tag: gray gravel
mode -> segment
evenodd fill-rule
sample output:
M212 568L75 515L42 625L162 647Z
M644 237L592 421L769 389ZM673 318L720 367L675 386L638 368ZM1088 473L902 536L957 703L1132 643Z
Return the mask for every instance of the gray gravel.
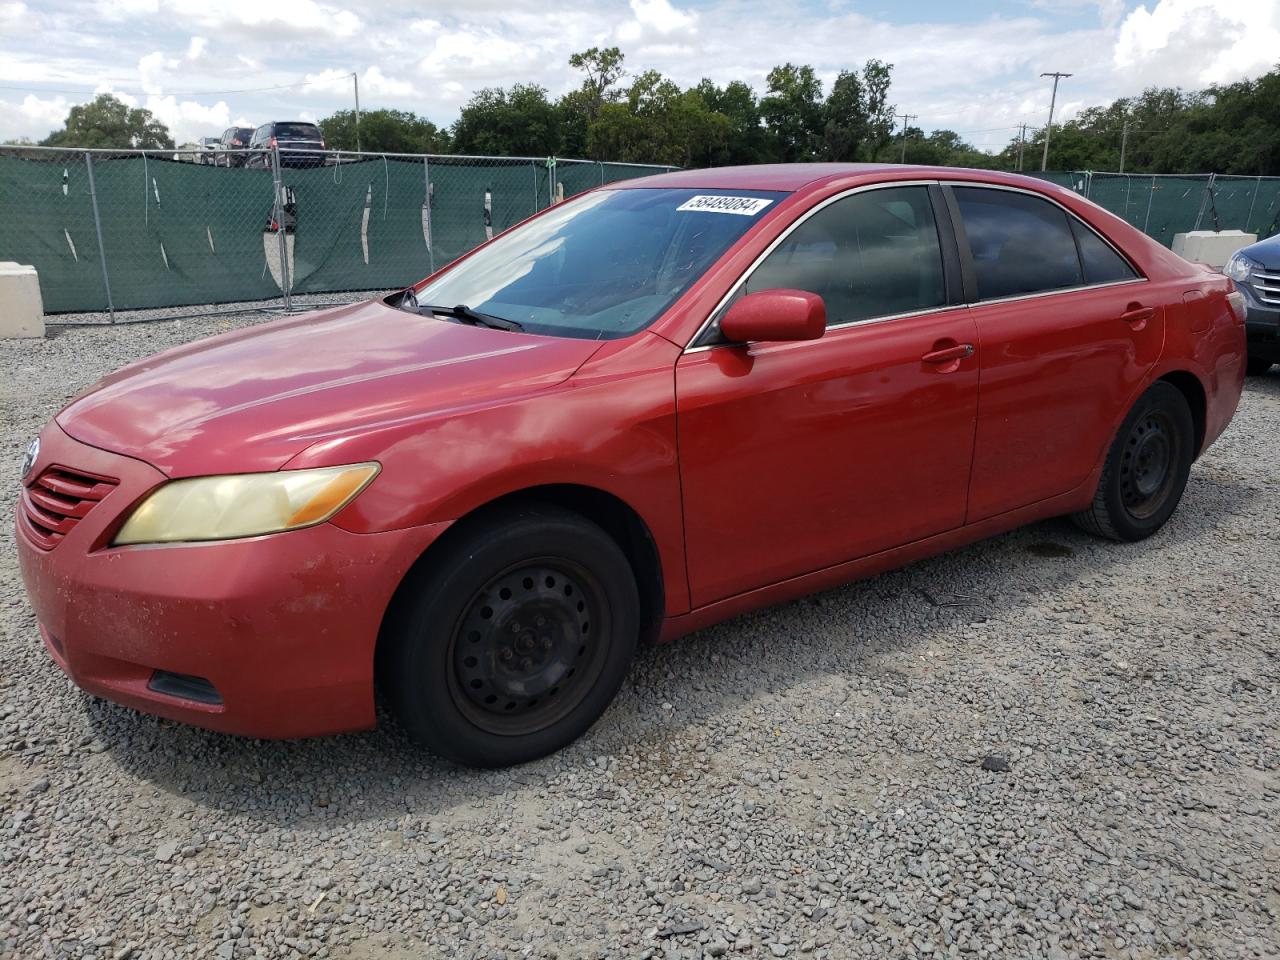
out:
M555 757L505 773L463 770L421 754L395 729L298 743L256 742L208 734L89 699L66 681L42 650L18 577L9 522L0 529L0 955L18 957L171 958L322 957L1280 957L1280 730L1276 694L1280 679L1280 535L1277 531L1280 373L1251 382L1232 429L1196 467L1181 511L1157 538L1132 547L1094 541L1062 520L1039 525L887 575L737 620L641 655L616 705L586 738ZM62 332L43 342L0 342L0 461L14 470L25 442L71 394L125 361L244 321L220 319ZM15 492L11 471L0 506L11 511Z

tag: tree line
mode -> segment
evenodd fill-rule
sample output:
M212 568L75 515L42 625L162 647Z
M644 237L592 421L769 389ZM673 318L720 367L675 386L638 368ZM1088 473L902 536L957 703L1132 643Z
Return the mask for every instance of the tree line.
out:
M895 129L895 108L889 101L893 65L872 59L856 70L841 71L827 90L811 66L788 63L772 68L760 93L741 80L720 85L706 79L685 88L653 69L629 76L619 47L592 48L570 56L569 64L582 75L580 85L557 99L532 82L475 91L452 126L441 127L409 110L383 109L362 112L359 123L359 147L374 152L570 157L691 167L797 161L876 161L1013 170L1038 170L1045 136L1043 127L1013 136L1001 151L983 151L952 130ZM1280 176L1280 69L1257 78L1193 91L1159 87L1086 110L1052 130L1048 168L1146 173L1206 173ZM169 131L151 114L106 94L71 109L64 127L40 142L52 146L173 148ZM357 141L355 112L342 109L318 122L331 149L355 150Z
M571 56L569 64L584 75L579 87L556 99L538 84L518 83L508 88L484 88L472 96L451 128L443 129L409 112L378 110L360 116L360 144L363 150L521 156L561 156L613 161L698 166L805 160L872 160L892 136L893 106L887 101L892 67L877 60L868 61L859 71L842 71L826 94L812 66L786 63L771 70L762 96L741 80L722 86L706 80L685 89L655 70L647 70L625 80L624 54L617 48L593 48ZM340 111L319 122L328 143L337 150L356 148L354 111Z

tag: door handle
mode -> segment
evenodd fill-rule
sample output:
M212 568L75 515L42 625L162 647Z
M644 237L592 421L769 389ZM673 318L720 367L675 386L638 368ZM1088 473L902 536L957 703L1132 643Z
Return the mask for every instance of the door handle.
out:
M974 346L970 344L957 344L952 346L933 350L927 353L921 358L923 363L938 364L944 364L968 358L974 354Z
M1135 330L1142 330L1155 315L1155 307L1144 306L1135 302L1128 305L1125 311L1121 315L1120 319L1132 325Z

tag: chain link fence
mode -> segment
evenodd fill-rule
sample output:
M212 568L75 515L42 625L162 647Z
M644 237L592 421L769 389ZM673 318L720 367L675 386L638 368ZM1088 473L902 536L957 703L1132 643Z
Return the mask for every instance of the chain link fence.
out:
M47 314L124 311L275 300L286 310L306 295L393 289L415 282L506 228L564 198L610 182L668 171L671 167L560 159L380 154L292 149L283 145L264 151L202 149L171 151L68 150L21 146L0 148L0 258L36 266Z
M671 167L548 158L386 154L299 150L284 145L265 151L192 149L173 151L70 150L24 146L0 146L0 259L30 264L37 268L46 312L51 315L158 309L253 303L287 310L304 301L400 287L415 282L506 228L560 200L610 182L668 171ZM1264 238L1280 230L1280 178L1063 171L1033 174L1083 194L1168 246L1176 233L1199 229L1242 229Z
M1167 246L1172 246L1174 234L1202 229L1222 230L1237 229L1256 234L1260 239L1275 234L1280 227L1280 177L1247 177L1212 174L1181 175L1126 174L1083 171L1032 173L1082 194Z

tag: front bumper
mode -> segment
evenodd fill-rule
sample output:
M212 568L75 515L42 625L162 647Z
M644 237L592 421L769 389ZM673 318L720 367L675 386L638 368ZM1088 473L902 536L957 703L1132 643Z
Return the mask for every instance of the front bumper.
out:
M46 645L58 665L85 691L143 711L228 733L275 738L310 736L371 727L375 723L373 677L374 649L384 610L408 568L448 525L444 523L374 534L354 534L329 524L276 535L214 543L109 547L109 540L130 508L165 477L145 463L80 444L51 423L41 436L41 454L28 483L52 465L118 479L119 483L50 550L40 549L19 518L16 538L21 572ZM199 686L157 682L157 673L206 680L217 696L201 696Z
M1246 335L1250 355L1273 356L1280 361L1280 307L1262 302L1253 282L1237 284L1237 288L1244 294L1246 309Z
M1280 309L1271 309L1260 306L1249 299L1246 303L1246 334L1250 355L1270 356L1280 360Z

